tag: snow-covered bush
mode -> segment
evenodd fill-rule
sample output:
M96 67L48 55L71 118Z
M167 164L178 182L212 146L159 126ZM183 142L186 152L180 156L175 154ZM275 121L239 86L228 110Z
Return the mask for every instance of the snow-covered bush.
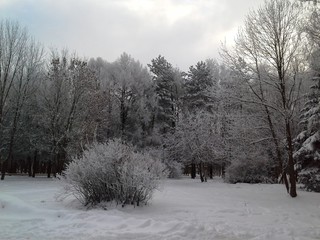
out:
M257 160L237 160L233 161L229 167L227 167L225 176L225 180L230 183L236 183L240 182L245 183L261 183L272 182L272 180L269 176L271 175L268 172L270 168L267 161L265 160L261 160L255 159Z
M150 199L154 190L159 186L160 180L166 176L165 165L161 161L154 159L148 154L134 152L133 147L124 144L119 140L114 140L104 144L95 144L84 151L82 156L78 158L74 158L72 162L67 166L65 173L68 189L85 205L89 204L94 205L104 201L109 202L114 201L118 204L124 205L129 204L139 205L141 203L147 203Z

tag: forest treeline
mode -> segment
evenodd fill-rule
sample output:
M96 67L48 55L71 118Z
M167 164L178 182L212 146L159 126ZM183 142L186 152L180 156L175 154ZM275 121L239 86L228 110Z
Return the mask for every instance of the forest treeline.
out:
M19 23L4 19L0 24L0 155L2 180L6 173L28 173L31 177L38 173L45 173L49 176L61 174L67 164L93 143L105 143L112 139L119 139L134 146L138 150L160 158L166 165L172 177L178 176L182 170L193 178L199 173L202 182L215 175L224 176L228 182L284 182L291 197L296 197L296 181L303 183L308 190L320 191L320 137L319 133L320 59L320 20L318 7L306 3L275 0L270 0L258 9L250 12L231 47L223 46L220 51L223 61L204 59L194 63L187 72L181 71L166 60L164 56L156 56L146 67L125 52L114 63L100 58L83 59L65 50L46 51L42 44L35 41Z

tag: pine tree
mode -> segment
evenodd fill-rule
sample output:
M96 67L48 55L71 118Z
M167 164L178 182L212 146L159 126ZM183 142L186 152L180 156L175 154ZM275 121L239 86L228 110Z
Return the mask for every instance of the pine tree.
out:
M304 184L307 190L320 192L320 124L320 72L316 70L313 79L312 77L313 84L311 87L311 92L307 96L307 100L305 106L302 110L301 119L301 125L303 125L303 131L296 137L295 142L296 151L294 155L295 159L297 163L297 169L299 172L299 181Z
M153 79L156 86L155 89L158 99L158 106L156 112L156 120L162 124L161 131L163 134L175 128L176 123L177 103L178 102L177 95L177 87L175 83L175 72L172 66L163 56L159 55L156 59L153 59L151 64L148 64L150 71L154 74Z
M183 98L186 105L189 111L204 110L212 110L213 106L213 100L212 89L215 85L215 83L210 69L206 62L200 61L194 66L190 66L185 85L185 95Z

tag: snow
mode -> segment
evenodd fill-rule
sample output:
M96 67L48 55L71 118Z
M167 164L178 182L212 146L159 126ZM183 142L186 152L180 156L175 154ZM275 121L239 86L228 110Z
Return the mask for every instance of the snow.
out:
M161 191L155 193L153 201L147 206L132 208L111 207L107 210L99 209L88 210L81 206L77 200L70 196L66 198L61 197L62 186L61 181L42 177L38 177L34 179L22 176L7 176L5 180L0 182L0 239L6 240L31 239L90 239L127 240L131 239L152 240L164 239L169 240L195 239L204 240L208 239L245 240L280 240L293 239L297 240L320 239L320 194L301 191L298 191L298 197L293 199L286 194L284 186L278 185L257 184L253 185L245 184L225 184L218 178L203 184L198 180L185 179L175 180L165 180Z

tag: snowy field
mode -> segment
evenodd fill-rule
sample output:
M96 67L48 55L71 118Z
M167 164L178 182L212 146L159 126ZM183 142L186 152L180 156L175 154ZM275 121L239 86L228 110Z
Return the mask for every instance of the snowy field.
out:
M259 185L239 184L231 185L223 183L218 179L203 184L198 180L185 179L177 180L166 180L161 191L156 193L151 204L144 207L130 207L122 208L86 210L74 199L70 197L63 200L58 196L61 191L61 181L38 177L34 179L26 177L16 176L7 178L0 183L0 239L6 240L31 239L58 239L91 239L124 240L132 239L151 240L165 239L176 240L182 239L203 240L209 239L226 240L256 240L260 239L281 240L295 240L320 239L320 194L299 191L297 199L293 199L286 194L283 185Z

